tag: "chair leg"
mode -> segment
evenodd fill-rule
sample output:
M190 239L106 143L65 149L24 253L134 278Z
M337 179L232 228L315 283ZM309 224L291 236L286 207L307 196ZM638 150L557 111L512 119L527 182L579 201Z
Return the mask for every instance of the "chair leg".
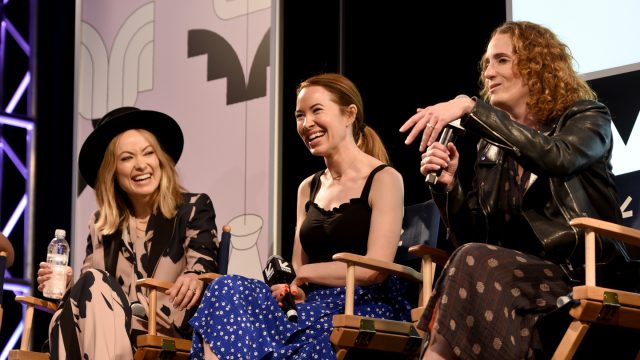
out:
M30 339L33 320L34 312L34 306L27 306L24 317L24 322L23 320L24 327L21 341L20 350L28 350L29 348Z
M569 326L566 332L554 354L551 360L567 360L571 359L577 350L589 327L589 324L576 320L574 320Z

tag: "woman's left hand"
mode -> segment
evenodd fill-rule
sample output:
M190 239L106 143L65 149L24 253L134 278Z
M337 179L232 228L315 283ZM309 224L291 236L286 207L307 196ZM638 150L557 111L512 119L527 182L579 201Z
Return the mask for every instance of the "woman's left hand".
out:
M405 132L410 129L411 130L405 141L405 144L410 144L422 133L422 137L419 149L420 152L424 152L431 144L437 141L438 135L447 124L461 117L472 109L475 102L467 96L461 95L449 101L440 103L424 108L417 109L416 114L407 120L400 128L400 132Z
M164 293L169 296L174 308L181 310L190 309L198 303L203 291L204 283L198 279L198 275L194 273L186 273L177 278L173 286Z

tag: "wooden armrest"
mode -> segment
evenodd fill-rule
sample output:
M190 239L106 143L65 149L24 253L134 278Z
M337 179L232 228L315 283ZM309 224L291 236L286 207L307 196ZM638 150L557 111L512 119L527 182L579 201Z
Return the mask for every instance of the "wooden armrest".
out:
M150 278L144 278L146 279L141 279L136 282L136 285L149 288L149 300L148 323L148 335L155 336L157 332L156 318L157 300L157 291L165 291L169 289L173 284L172 282Z
M173 282L155 279L153 278L144 278L146 279L141 279L136 282L136 285L139 286L145 287L156 290L163 291L167 290L173 286Z
M570 224L575 227L580 228L585 230L585 286L596 286L596 268L595 264L596 252L596 233L636 246L640 246L640 230L609 222L587 217L581 217L570 220Z
M422 274L418 272L410 267L394 263L372 258L367 258L367 257L350 253L338 253L333 255L333 260L343 262L349 264L349 263L365 268L386 273L393 273L417 282L422 282Z
M357 266L386 273L393 273L398 275L421 283L423 278L422 274L409 267L394 263L350 253L338 253L333 255L333 260L346 263L347 267L346 279L345 300L345 315L353 315L354 305L355 277L355 269Z
M572 292L572 298L575 300L589 300L602 302L606 292L612 293L616 294L618 303L622 306L640 309L640 294L637 293L601 287L581 285L582 286L574 286Z
M449 253L443 250L426 245L422 244L418 244L410 247L408 251L412 254L419 257L423 257L426 255L431 255L432 261L439 265L443 265L447 262L449 257Z
M30 342L31 332L33 325L33 318L35 309L41 310L50 313L54 313L58 308L58 304L31 296L25 295L15 296L15 301L27 305L23 320L23 326L22 337L20 347L20 351L28 351Z
M156 317L156 312L158 301L158 291L165 291L171 288L174 284L170 281L161 280L150 278L137 280L135 285L144 287L149 288L149 310L147 315L149 318L147 324L148 328L147 329L148 335L155 336L157 332Z
M203 273L198 276L198 279L202 281L206 284L208 284L212 282L216 279L221 276L220 274L216 273Z
M633 228L597 219L585 217L579 217L581 218L576 218L570 221L570 224L575 227L585 229L590 229L602 235L619 240L632 245L640 246L640 230Z
M157 295L157 291L165 291L169 289L173 286L173 282L151 278L144 278L146 279L141 279L136 282L137 286L145 287L150 289L149 298L149 309L148 334L153 336L157 334L156 321ZM214 273L206 273L198 275L198 279L207 284L221 275Z
M146 279L141 279L137 281L136 285L144 287L151 288L161 291L167 290L173 286L173 282L151 278L144 278ZM199 275L198 274L198 279L202 281L206 284L211 282L222 275L215 273L204 273Z
M35 296L30 296L24 295L26 296L16 296L15 301L35 307L36 309L50 313L54 313L58 308L58 304L34 297Z
M408 251L412 254L421 258L422 259L422 263L421 267L423 276L423 281L418 302L418 307L412 310L412 321L417 322L424 311L426 304L432 293L433 283L435 279L435 265L444 266L448 260L449 256L447 252L440 249L423 244L419 244L410 247Z

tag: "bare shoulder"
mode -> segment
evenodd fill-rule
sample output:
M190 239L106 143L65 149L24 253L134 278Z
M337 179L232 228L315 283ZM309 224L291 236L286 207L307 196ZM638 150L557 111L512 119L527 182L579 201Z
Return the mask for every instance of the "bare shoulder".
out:
M401 174L394 168L389 165L378 172L374 178L374 182L384 186L386 185L390 186L394 185L403 184L403 179Z
M308 195L310 192L310 185L313 178L315 174L312 174L303 180L300 184L298 188L298 194L301 195Z

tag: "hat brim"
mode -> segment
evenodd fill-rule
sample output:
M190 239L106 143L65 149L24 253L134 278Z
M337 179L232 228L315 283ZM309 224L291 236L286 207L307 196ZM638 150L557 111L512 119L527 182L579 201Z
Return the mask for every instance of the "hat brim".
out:
M177 163L183 150L184 140L181 128L173 118L163 113L151 110L142 110L137 109L113 117L96 127L93 131L85 140L80 151L78 163L80 173L89 186L94 188L99 170L108 146L112 139L122 132L133 129L144 129L154 134L164 151Z

